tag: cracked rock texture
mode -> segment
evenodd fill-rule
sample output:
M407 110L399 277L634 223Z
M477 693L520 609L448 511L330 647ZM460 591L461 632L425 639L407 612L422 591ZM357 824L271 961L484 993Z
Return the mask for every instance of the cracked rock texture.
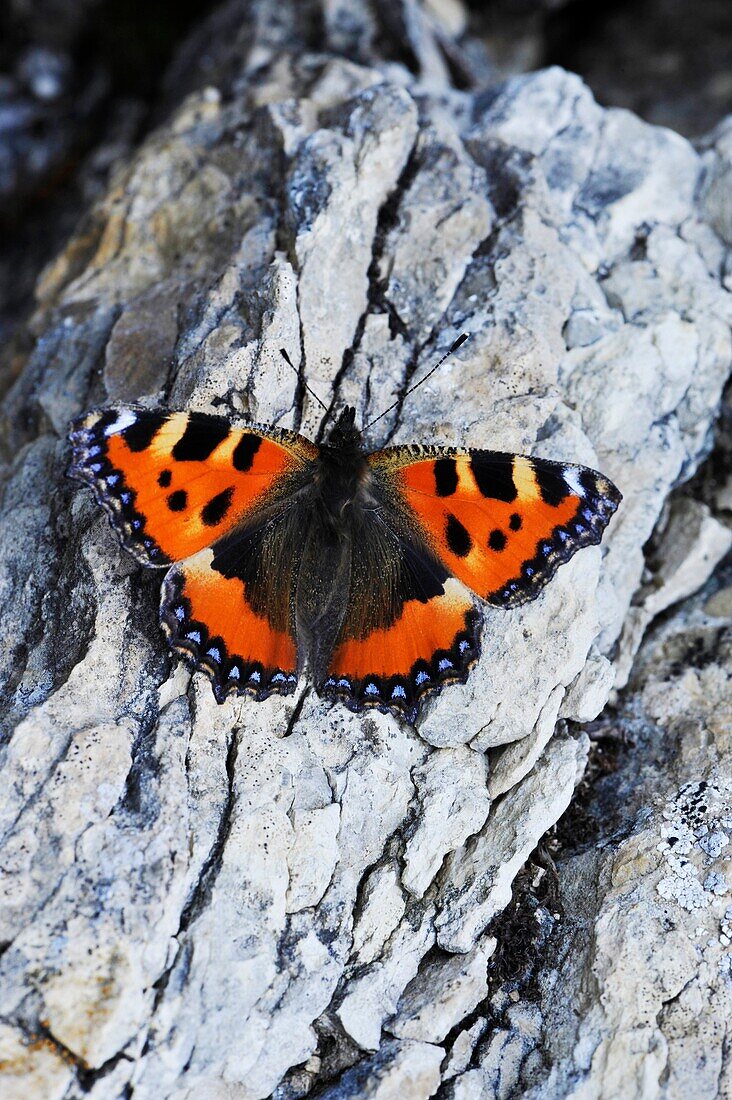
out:
M729 762L732 732L730 625L732 621L732 576L728 565L709 587L656 629L643 646L616 714L595 732L607 738L622 738L618 770L596 783L590 843L569 845L558 862L561 906L565 915L563 936L555 938L535 977L543 1029L531 1046L541 1059L525 1059L517 1075L524 1096L691 1096L705 1100L730 1095L729 1027L732 1016L732 785ZM463 1080L489 1081L479 1054L479 1068L469 1070ZM467 1088L460 1096L486 1095Z
M708 499L675 491L707 458L730 364L729 213L730 144L724 126L697 152L684 138L598 104L578 78L556 68L489 86L454 79L463 26L455 3L229 3L188 43L169 79L188 93L136 152L116 167L109 188L40 279L27 354L4 398L0 590L3 599L0 957L0 1092L6 1097L246 1100L342 1097L676 1096L731 1088L723 1033L730 1006L730 853L728 587L667 613L706 581L729 547L729 486ZM587 463L610 475L626 497L602 547L580 552L531 606L488 616L481 660L466 685L445 690L412 728L379 713L359 717L317 699L215 702L208 683L171 659L157 625L158 578L126 557L89 495L65 481L67 420L88 406L118 399L228 412L316 434L321 413L278 355L281 346L323 400L354 403L362 423L396 400L370 441L428 441L520 451ZM609 700L617 707L623 766L591 786L611 718L594 722ZM473 338L403 405L402 393L464 330ZM554 871L538 844L570 807L554 836L560 882L533 904Z

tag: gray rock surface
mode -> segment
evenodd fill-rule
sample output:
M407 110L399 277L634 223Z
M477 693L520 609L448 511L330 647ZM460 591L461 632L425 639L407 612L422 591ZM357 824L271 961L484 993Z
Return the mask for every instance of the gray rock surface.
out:
M730 706L730 576L727 568L714 584L654 631L642 648L614 725L630 739L619 768L599 785L600 802L595 843L567 853L558 863L562 907L567 917L563 934L539 969L537 983L542 1025L543 1065L521 1067L521 1094L531 1097L692 1096L705 1100L729 1095L732 1085L727 1038L732 1007L731 864L732 795L729 760L732 713Z
M667 499L706 456L730 361L731 298L726 286L725 207L713 185L729 170L722 138L698 154L682 137L597 105L581 81L557 68L518 78L482 94L454 90L445 57L450 5L397 5L412 70L375 37L360 64L341 58L340 38L369 15L354 1L325 5L325 39L315 52L290 7L230 5L204 81L115 173L110 188L39 282L33 348L5 400L0 585L5 612L2 703L0 1073L4 1096L257 1099L269 1096L394 1097L467 1096L662 1095L662 1071L685 1083L699 1048L720 1072L724 1045L703 998L725 994L728 737L717 716L728 686L718 652L720 626L692 620L711 661L697 670L672 619L633 659L654 616L704 583L730 542L708 505ZM473 339L373 433L372 443L430 441L522 451L602 468L626 495L603 546L581 552L531 606L488 616L482 659L465 686L444 691L413 729L378 713L361 718L313 697L215 703L208 682L172 661L157 625L158 578L134 566L87 495L65 482L65 430L73 413L111 398L228 411L314 434L321 414L277 354L283 346L323 400L354 402L363 421L385 408L463 332ZM567 808L584 771L590 742L576 722L592 722L634 668L622 707L680 738L681 763L664 762L635 787L627 835L573 857L564 907L587 913L581 952L558 922L559 957L538 976L533 995L502 982L509 932L501 923L517 873ZM653 576L643 549L660 521L658 561ZM703 778L710 792L703 811L693 790ZM655 676L666 660L673 690Z

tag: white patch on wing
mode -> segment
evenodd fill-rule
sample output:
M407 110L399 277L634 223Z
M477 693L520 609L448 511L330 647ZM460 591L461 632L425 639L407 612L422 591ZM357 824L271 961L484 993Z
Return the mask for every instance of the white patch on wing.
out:
M581 498L585 498L586 491L579 481L579 473L576 468L566 465L563 469L563 475L567 484L574 494Z
M118 415L117 419L104 429L104 435L108 437L121 432L135 423L137 418L136 414L132 411L128 410L123 410Z

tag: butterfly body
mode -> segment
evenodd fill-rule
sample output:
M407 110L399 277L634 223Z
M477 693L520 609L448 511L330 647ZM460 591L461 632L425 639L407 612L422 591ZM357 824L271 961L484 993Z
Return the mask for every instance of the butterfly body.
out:
M308 672L317 683L324 679L328 662L347 611L353 555L353 545L363 521L364 510L372 506L371 477L358 435L346 431L350 410L345 411L326 444L320 447L312 469L311 480L303 495L304 509L297 524L302 542L301 555L298 562L294 620L299 673Z
M304 672L323 696L340 699L353 710L376 707L414 718L423 699L451 682L464 681L479 655L483 614L472 593L493 606L510 608L535 597L559 566L583 546L598 542L621 497L609 480L586 468L497 452L403 445L368 454L352 408L343 410L325 442L318 445L295 433L234 423L225 417L127 406L88 413L72 424L73 475L91 486L125 546L145 565L169 567L162 588L161 623L172 647L210 677L217 701L243 692L259 699L292 692Z

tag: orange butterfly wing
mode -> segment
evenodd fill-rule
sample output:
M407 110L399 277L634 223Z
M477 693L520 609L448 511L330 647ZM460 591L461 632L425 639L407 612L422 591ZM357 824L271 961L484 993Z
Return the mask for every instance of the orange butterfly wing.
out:
M229 693L249 692L259 698L294 691L297 664L290 608L297 544L288 525L288 496L311 472L318 447L295 433L234 426L227 418L199 413L177 413L126 406L90 412L74 421L70 437L73 446L72 475L90 485L128 551L147 566L172 566L162 587L161 622L172 646L210 676L219 702ZM270 574L274 562L279 583L273 586Z
M160 566L188 557L207 546L265 503L268 494L304 469L318 454L314 443L294 433L270 431L256 427L235 427L228 418L200 413L179 413L124 406L87 413L73 422L70 437L73 449L72 475L90 485L125 546L142 564Z
M161 621L170 645L210 678L217 701L222 703L229 694L249 694L260 701L273 693L288 694L294 691L297 681L297 650L289 613L290 591L287 577L281 577L281 591L276 603L263 608L249 584L238 575L247 559L247 549L239 543L236 573L221 567L221 543L205 549L168 570L163 584L161 604Z
M374 631L360 628L357 589L321 689L324 694L340 697L355 710L370 706L399 711L414 719L422 698L439 690L445 682L464 681L478 655L481 621L468 588L490 604L508 609L535 598L561 565L583 546L599 543L605 528L621 499L619 491L602 475L581 466L489 451L458 452L448 448L393 447L368 456L381 502L380 523L389 530L407 567L399 578L397 607L386 625ZM374 575L368 586L377 600L382 578ZM430 563L422 583L414 583L425 562Z
M479 653L479 642L482 618L466 588L454 578L447 577L443 583L443 592L424 601L417 598L405 599L399 614L389 626L374 630L361 637L351 631L348 622L331 658L327 678L318 690L327 697L339 698L356 711L366 707L375 707L400 713L414 721L420 700L450 682L464 682Z
M490 604L508 609L535 598L560 567L583 547L601 542L604 530L623 497L606 477L586 467L507 453L475 450L470 452L430 449L430 458L416 458L412 448L392 448L373 456L374 465L391 474L404 500L419 521L427 541L452 573Z

